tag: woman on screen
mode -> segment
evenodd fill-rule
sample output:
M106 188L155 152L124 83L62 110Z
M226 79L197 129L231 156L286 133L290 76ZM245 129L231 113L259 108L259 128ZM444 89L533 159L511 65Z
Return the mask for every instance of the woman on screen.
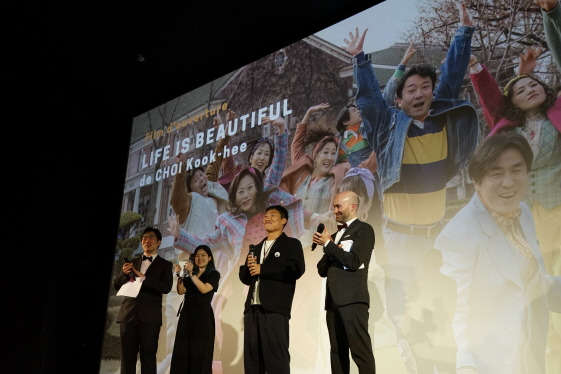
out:
M211 302L214 294L217 290L220 278L220 274L215 267L211 249L205 245L199 245L194 252L195 264L188 262L184 265L187 274L177 280L177 293L185 297L179 311L180 315L175 338L170 368L170 374L212 374L213 353L215 337L215 320ZM180 265L175 265L175 272L179 274L181 270Z
M229 193L229 210L217 217L213 230L202 236L195 235L179 227L177 216L169 218L170 232L176 239L174 245L176 249L190 253L200 244L205 244L215 248L215 261L218 271L226 277L239 261L243 261L247 256L249 245L260 242L266 235L262 223L265 208L270 205L283 205L289 210L291 218L286 227L287 235L297 237L301 235L304 229L304 211L300 200L270 184L264 184L262 174L256 169L249 167L241 170L232 182Z
M330 104L322 103L308 109L301 123L298 124L291 146L291 164L286 170L282 177L280 188L301 199L305 210L311 212L313 221L318 215L322 215L321 221L329 221L328 215L332 213L332 201L337 187L344 175L350 168L350 162L345 162L340 164L336 164L338 148L338 141L329 131L319 127L312 129L308 128L312 114L328 108ZM311 239L316 227L312 223L309 230L299 238L304 248L311 245ZM369 158L359 165L375 171L376 167L375 153L371 153ZM315 143L311 156L306 153L306 145Z
M217 162L208 166L206 172L200 167L187 171L183 170L174 177L170 204L177 215L182 228L194 235L201 236L212 231L217 218L221 214L225 212L228 204L228 193L223 185L229 185L231 177L226 184L225 179L220 179L216 183L216 164L220 164L221 157L217 157ZM286 162L287 134L285 130L285 121L281 116L272 121L269 117L265 117L262 123L272 123L277 130L274 138L278 150L275 155L275 147L269 138L263 138L252 147L248 156L249 163L256 166L255 169L260 171L263 178L267 174L266 184L278 185ZM178 251L178 260L185 260L185 251ZM227 115L227 122L235 117L235 112L229 111ZM216 116L215 126L220 121L220 117ZM218 147L224 148L224 142L219 142ZM180 161L184 161L185 155L181 155ZM223 154L222 149L215 154Z
M288 133L286 129L285 121L283 117L278 117L274 120L269 117L264 117L261 124L266 124L271 123L274 129L273 141L268 137L264 137L251 141L248 145L248 153L247 157L248 165L252 167L260 172L266 184L278 186L285 168L287 156L288 140ZM227 137L217 142L215 151L216 159L207 169L207 177L211 180L218 182L228 190L232 180L241 170L244 166L240 165L236 165L232 156L223 159L224 149L229 143L231 137ZM227 115L227 122L235 119L235 112L229 111ZM216 121L221 122L220 117L217 117Z
M308 128L312 114L328 108L330 104L322 103L308 109L301 123L298 124L291 146L291 164L282 176L280 188L302 199L305 209L315 213L324 213L331 210L331 205L335 190L346 172L351 168L349 162L336 164L339 145L335 136L330 132L318 127L312 129ZM366 167L375 173L376 167L375 155L372 153L369 158L362 162L359 166ZM315 143L311 156L306 153L306 145Z
M308 130L308 126L312 113L328 108L329 104L323 103L309 108L301 123L298 124L291 146L291 164L282 176L280 188L301 199L305 209L317 213L324 213L330 211L335 189L345 173L351 165L347 162L336 166L338 144L335 137L321 128L317 128ZM306 153L306 145L316 142L311 156Z
M520 55L519 74L509 82L502 93L493 77L484 65L480 64L473 55L470 61L470 75L474 88L478 94L485 120L490 130L490 135L494 135L502 131L511 131L521 134L529 141L533 154L533 161L530 176L532 186L526 192L525 201L531 209L546 270L553 275L561 275L561 97L543 82L531 74L536 64L537 58L542 51L541 47L536 48L530 47ZM548 372L561 372L559 356L561 352L561 315L552 313L550 325L550 337L548 341L547 358ZM557 5L557 31L561 30L561 5ZM561 43L556 47L561 50Z
M537 59L543 50L541 46L537 48L528 48L520 55L518 75L509 81L502 93L497 83L485 65L479 63L474 55L470 60L470 77L479 99L491 136L503 131L514 131L524 136L529 143L533 153L532 169L530 175L532 187L528 189L524 200L530 207L535 221L537 233L547 270L554 275L561 275L561 182L561 107L561 97L557 97L557 93L532 73L536 65ZM547 43L550 48L556 66L561 67L561 6L557 0L534 1L541 6Z
M170 203L175 213L178 217L178 221L183 229L195 235L203 235L213 230L217 216L225 212L228 202L228 193L220 183L208 180L207 176L202 168L198 167L186 172L183 170L179 173L175 175L172 188ZM185 252L177 250L178 260L187 260Z

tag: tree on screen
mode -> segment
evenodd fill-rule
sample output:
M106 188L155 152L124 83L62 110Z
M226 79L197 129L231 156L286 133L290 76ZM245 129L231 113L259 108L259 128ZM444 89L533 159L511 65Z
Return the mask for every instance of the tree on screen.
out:
M538 61L538 65L535 71L546 82L554 86L559 80L559 75L554 66L545 38L541 9L531 0L466 0L465 2L474 22L476 29L472 42L472 53L477 57L479 62L484 63L495 77L498 83L502 87L517 73L518 61L518 56L526 47L540 44L544 46L544 51ZM458 26L458 15L455 3L448 0L421 0L418 5L418 15L407 38L418 46L429 45L441 45L447 49L455 30Z

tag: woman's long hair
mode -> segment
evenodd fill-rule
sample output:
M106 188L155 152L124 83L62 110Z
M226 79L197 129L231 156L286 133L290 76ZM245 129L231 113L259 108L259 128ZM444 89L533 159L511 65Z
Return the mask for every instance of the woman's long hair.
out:
M247 175L248 175L254 180L256 189L257 190L255 200L256 208L256 212L264 212L268 204L268 200L271 193L278 188L271 188L265 191L265 188L263 178L261 174L258 170L251 167L246 167L237 174L232 182L228 193L229 203L229 210L231 214L236 215L241 214L240 208L236 202L236 198L237 192L241 179Z
M273 141L267 137L261 137L263 138L256 139L248 143L248 148L249 150L247 158L248 165L252 165L251 164L250 160L253 155L259 146L263 144L268 144L270 149L270 153L269 160L267 165L263 171L263 176L272 163L274 156L275 150Z
M515 122L519 125L524 125L526 122L526 116L525 112L515 105L512 100L514 95L513 92L513 87L517 81L523 78L529 78L535 81L545 89L546 98L539 108L541 113L545 114L550 107L554 104L557 98L555 93L552 88L536 77L528 74L525 74L517 77L510 81L505 88L503 98L504 96L504 104L500 111L500 116Z

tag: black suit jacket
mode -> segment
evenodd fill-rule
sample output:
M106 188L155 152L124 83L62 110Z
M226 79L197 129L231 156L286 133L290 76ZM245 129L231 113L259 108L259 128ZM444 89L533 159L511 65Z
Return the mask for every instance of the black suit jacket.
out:
M148 268L145 275L146 277L142 282L141 288L136 298L129 297L125 297L122 304L117 318L117 322L130 322L136 315L139 321L143 323L162 324L162 295L170 292L173 284L173 276L172 263L159 255L154 258L152 263ZM114 282L114 286L117 291L123 284L129 281L129 275L121 272ZM142 260L140 256L132 261L135 268L139 271Z
M354 303L365 303L370 305L370 296L368 288L368 271L375 241L375 235L372 226L364 222L355 219L344 232L340 242L347 240L353 241L350 252L346 252L334 242L336 234L331 235L332 239L324 248L324 254L317 265L319 275L327 278L327 288L325 304L327 310L333 303L338 306L342 306ZM383 307L378 292L374 287L376 294L372 295L377 307ZM365 268L360 269L363 263ZM346 271L343 266L347 267Z
M246 300L244 314L248 312L251 305L251 301L257 279L260 278L259 295L261 306L267 311L274 312L288 316L290 319L291 308L295 290L296 280L300 278L305 271L305 263L302 245L298 239L289 237L283 232L273 244L265 260L261 265L260 276L251 276L247 264L247 259L245 265L240 266L239 275L240 280L245 284L250 286ZM260 259L261 249L266 239L263 239L263 241L255 246L255 252L259 263Z

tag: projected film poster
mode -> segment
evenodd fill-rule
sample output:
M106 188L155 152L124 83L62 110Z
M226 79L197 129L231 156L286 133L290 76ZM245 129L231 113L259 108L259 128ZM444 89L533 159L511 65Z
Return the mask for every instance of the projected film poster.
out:
M325 312L326 279L319 276L316 266L323 254L321 245L312 252L312 236L321 221L334 233L333 197L344 187L359 194L358 218L373 226L376 237L372 258L366 268L371 300L368 328L378 371L385 373L453 373L462 365L525 373L528 368L552 368L552 361L546 350L558 358L561 351L560 303L549 291L559 290L561 270L559 226L561 219L561 138L561 118L546 121L539 135L550 142L530 142L541 166L542 179L557 178L557 185L550 183L549 197L529 200L530 182L524 200L531 218L523 230L539 269L531 280L520 275L525 264L514 254L499 264L472 258L469 251L490 252L504 250L479 241L460 255L451 274L443 270L448 248L436 248L438 233L479 195L465 163L446 178L439 191L440 201L429 193L426 201L439 201L422 213L440 222L436 234L394 233L396 226L388 227L388 216L407 221L400 208L409 204L408 193L387 188L380 175L393 157L373 151L384 136L368 137L367 127L379 126L351 113L345 121L339 118L343 109L352 112L360 92L351 55L346 49L345 39L358 28L359 37L367 29L363 49L370 59L382 96L406 58L405 69L417 64L432 64L440 78L447 51L461 22L459 9L453 1L387 1L276 51L211 82L140 115L133 122L113 274L116 278L125 259L141 256L140 234L147 225L158 228L164 236L158 254L174 264L186 264L196 244L208 244L221 277L211 303L215 318L213 373L243 374L243 312L248 289L238 278L238 268L244 264L250 244L258 244L266 235L262 223L265 205L285 204L291 217L284 231L302 242L307 271L297 280L290 321L290 364L292 373L330 373L330 345ZM515 1L501 10L514 15L508 28L517 32L517 39L503 36L504 24L492 17L495 11L475 1L464 2L477 32L471 38L471 52L501 89L518 73L519 55L529 45L547 41L544 27L549 21L536 4L528 7L526 1ZM158 373L168 373L179 319L178 312L184 297L176 292L176 274L171 291L163 297L163 318L158 347ZM100 373L119 373L121 355L117 314L124 297L118 296L111 281ZM477 118L476 143L485 139L494 123L482 106L483 97L475 89L468 65L455 98L471 105ZM536 59L534 74L553 90L559 86L560 74L551 49L561 49L554 38ZM240 188L240 174L250 167L261 181L250 194ZM178 220L182 235L189 237L188 249L175 246L169 220ZM393 91L383 107L400 111L400 101ZM330 136L336 140L334 152L315 147ZM395 118L379 124L394 132L399 124ZM485 287L470 289L467 296L457 288L468 283ZM412 192L427 190L432 178L426 178ZM477 335L473 330L500 331L496 336ZM485 300L491 292L493 302L483 307L476 299ZM466 221L465 230L481 233ZM352 374L359 371L350 357ZM531 246L537 235L541 246ZM491 341L501 342L482 350ZM509 288L501 277L511 279ZM481 321L490 318L492 327ZM532 315L545 317L536 322ZM369 108L357 106L364 114Z

